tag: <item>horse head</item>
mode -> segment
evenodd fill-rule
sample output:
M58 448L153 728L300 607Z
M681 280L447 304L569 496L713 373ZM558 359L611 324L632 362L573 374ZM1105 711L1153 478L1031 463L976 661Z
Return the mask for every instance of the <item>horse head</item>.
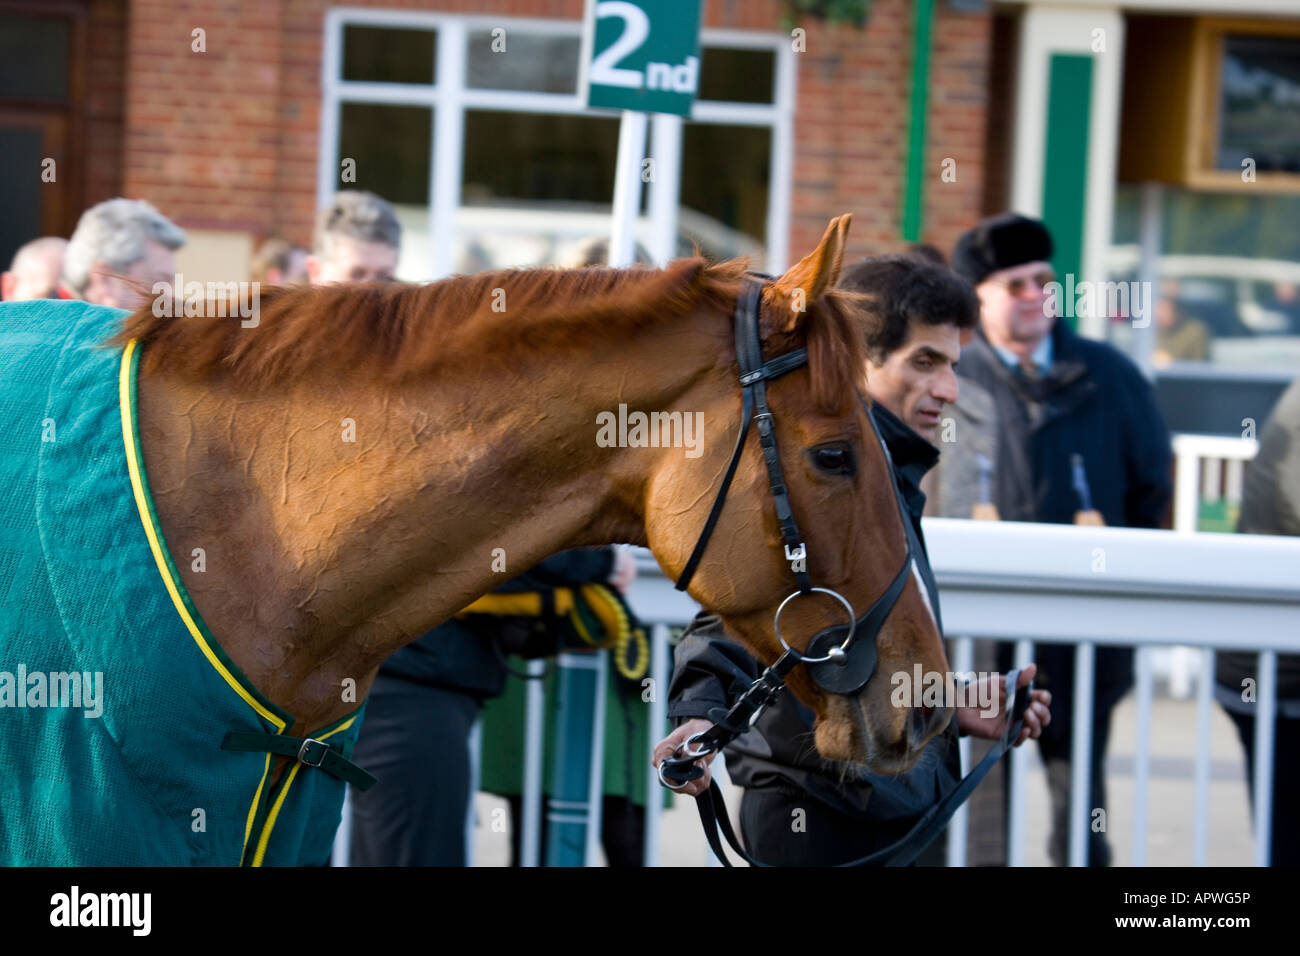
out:
M887 453L869 416L865 390L866 314L853 294L835 290L849 222L848 215L833 220L817 248L781 277L763 284L757 324L763 363L806 348L807 361L764 382L779 470L775 473L765 461L756 424L750 426L719 512L694 567L692 560L726 476L750 400L743 401L737 347L721 347L716 365L679 401L702 412L707 437L697 459L662 455L650 482L645 517L646 537L665 571L679 579L687 571L689 594L722 617L728 632L770 666L788 646L808 657L836 657L853 619L854 662L819 665L832 679L814 678L808 665L795 667L786 682L816 716L815 745L824 758L861 762L878 772L899 773L911 768L930 739L947 725L952 709L921 706L910 694L898 695L894 674L946 673L948 667L939 630L914 560ZM839 680L834 668L858 666L873 645L876 657L857 680ZM696 321L726 324L729 339L735 301ZM776 502L783 485L794 520L782 526ZM746 295L746 283L740 280L737 296ZM791 527L801 539L791 547Z

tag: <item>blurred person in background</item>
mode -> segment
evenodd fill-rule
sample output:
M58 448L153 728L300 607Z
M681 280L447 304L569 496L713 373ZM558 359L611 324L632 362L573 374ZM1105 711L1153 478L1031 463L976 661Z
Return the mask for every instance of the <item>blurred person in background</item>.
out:
M1211 335L1209 327L1204 321L1185 315L1178 301L1179 287L1177 281L1167 280L1161 285L1161 295L1155 307L1157 340L1152 362L1158 367L1164 367L1175 361L1208 361Z
M1247 470L1237 529L1238 533L1300 536L1300 378L1283 393L1262 430L1258 454ZM1274 745L1270 858L1272 866L1300 866L1300 825L1294 809L1300 802L1300 654L1278 654L1276 669L1277 705ZM1247 781L1253 809L1255 790L1255 735L1258 689L1258 658L1256 652L1219 651L1216 661L1216 697L1237 727L1247 760Z
M306 260L306 270L312 284L344 282L389 281L394 279L401 242L401 227L391 203L372 193L363 191L342 191L336 194L331 204L319 214L311 253Z
M1002 520L1156 528L1163 524L1171 499L1172 446L1152 388L1132 361L1108 344L1082 338L1051 312L1045 287L1056 278L1051 265L1053 243L1044 223L1009 212L986 219L960 237L952 255L953 268L975 286L980 300L980 324L960 360L962 389L971 381L992 395L997 425L996 470L992 500ZM1048 853L1054 865L1065 865L1067 854L1075 646L1044 643L1036 647L1040 683L1052 692L1054 721L1040 738L1054 813ZM1105 807L1103 762L1113 708L1132 685L1132 648L1100 647L1096 650L1089 808ZM1084 858L1089 865L1107 866L1113 857L1104 833L1090 830ZM1010 667L1012 648L1002 648L1001 667Z
M1295 282L1287 281L1279 281L1273 284L1270 307L1287 318L1286 332L1290 334L1300 334L1300 289Z
M565 267L576 268L607 265L609 257L609 239L605 237L595 237L582 241L568 250L560 259L559 264ZM634 244L632 266L653 266L653 260L645 248L638 242Z
M42 237L27 243L17 251L8 270L0 274L0 301L21 301L58 298L64 255L68 240L56 237Z
M251 263L251 279L262 285L272 286L304 283L309 281L307 269L308 250L278 238L273 238L265 241L257 250Z
M900 775L873 774L861 766L825 761L810 744L815 722L813 712L788 692L782 693L726 751L726 768L733 783L744 788L739 823L747 851L764 863L793 866L826 866L847 862L886 848L912 829L925 812L955 787L961 779L959 734L996 739L1005 731L1006 715L1001 703L993 716L982 714L979 707L959 707L945 729L930 741L915 768ZM914 557L937 613L938 596L926 556L920 518L926 499L919 482L940 456L932 443L944 405L957 399L960 332L975 325L979 307L971 286L931 257L891 256L867 259L845 268L838 287L869 295L875 321L868 337L867 389L872 400L871 412L886 446L922 552ZM720 618L706 609L695 618L676 647L667 711L679 727L655 747L656 766L688 738L714 724L707 716L714 708L729 709L763 671L761 663L725 635ZM1038 734L1050 720L1050 694L1035 690L1019 742ZM933 841L917 859L918 866L944 865L944 839ZM709 787L708 767L704 776L680 791L694 796ZM801 810L805 828L796 834L790 824L794 810ZM1032 665L1020 674L1021 687L1034 677Z
M64 253L63 284L73 296L95 304L132 310L154 299L153 286L158 283L173 283L176 270L174 253L186 243L186 234L145 200L115 198L100 203L83 213Z

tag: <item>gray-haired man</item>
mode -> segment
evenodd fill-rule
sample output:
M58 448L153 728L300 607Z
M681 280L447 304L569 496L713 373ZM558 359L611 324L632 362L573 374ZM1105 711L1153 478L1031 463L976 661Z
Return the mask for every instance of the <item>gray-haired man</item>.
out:
M75 296L95 304L133 310L150 300L155 282L172 283L175 273L174 252L186 243L186 234L146 201L116 198L98 204L83 213L64 254L62 283Z
M401 227L391 203L372 193L363 191L343 191L319 214L313 244L313 253L307 259L307 272L312 284L392 280L397 266L401 237Z

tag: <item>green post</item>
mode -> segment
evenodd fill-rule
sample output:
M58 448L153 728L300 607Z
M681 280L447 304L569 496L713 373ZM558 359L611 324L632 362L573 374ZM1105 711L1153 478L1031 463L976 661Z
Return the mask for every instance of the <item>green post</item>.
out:
M1081 278L1087 191L1089 133L1093 60L1091 55L1054 53L1050 60L1046 135L1041 216L1052 234L1055 249L1053 265L1060 276L1074 275L1077 283ZM1078 318L1070 311L1065 321L1077 329Z
M915 0L916 19L914 28L910 108L901 229L902 238L910 242L919 242L922 233L924 169L928 99L929 58L931 39L934 0Z
M548 824L546 862L547 867L584 866L588 844L599 831L602 779L604 714L607 656L604 652L570 651L559 655L556 661L556 684L557 704L553 729L553 749L552 782L547 814Z

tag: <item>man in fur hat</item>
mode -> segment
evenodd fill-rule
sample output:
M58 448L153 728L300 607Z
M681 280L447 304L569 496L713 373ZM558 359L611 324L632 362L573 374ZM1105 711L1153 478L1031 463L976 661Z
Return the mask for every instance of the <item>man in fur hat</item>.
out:
M973 339L961 352L958 375L992 395L997 429L993 501L1002 520L1156 528L1162 525L1172 497L1170 437L1156 404L1154 390L1133 362L1109 344L1080 337L1055 312L1053 242L1044 223L1010 212L987 218L959 238L953 252L953 269L974 285L980 301L980 322ZM1053 804L1053 829L1048 848L1054 865L1065 865L1067 847L1075 646L1046 643L1035 648L1039 682L1053 693L1052 721L1040 738ZM1089 816L1105 805L1103 762L1113 708L1132 685L1132 649L1099 646L1096 653ZM1085 860L1091 865L1109 865L1112 856L1103 831L1090 826ZM1007 646L1002 667L1011 665Z

